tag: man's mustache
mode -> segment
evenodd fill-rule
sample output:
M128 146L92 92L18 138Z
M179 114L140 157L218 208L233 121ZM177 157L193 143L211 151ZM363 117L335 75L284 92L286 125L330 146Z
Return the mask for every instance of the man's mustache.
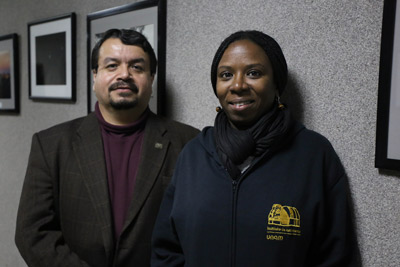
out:
M135 93L139 92L137 86L132 82L128 82L120 81L115 83L111 85L110 84L109 91L110 92L119 88L126 88L130 90Z

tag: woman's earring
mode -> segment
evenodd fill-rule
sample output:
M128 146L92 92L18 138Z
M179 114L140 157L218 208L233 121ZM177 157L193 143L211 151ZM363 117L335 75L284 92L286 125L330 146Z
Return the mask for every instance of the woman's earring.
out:
M219 106L216 107L216 112L218 113L223 109Z
M280 96L277 96L278 108L282 110L285 108L285 105L281 103L280 98Z

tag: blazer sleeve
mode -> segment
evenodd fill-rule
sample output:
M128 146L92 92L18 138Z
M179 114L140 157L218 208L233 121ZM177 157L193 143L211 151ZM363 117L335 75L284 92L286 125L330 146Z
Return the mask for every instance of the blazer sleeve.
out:
M57 192L58 177L51 172L46 160L42 145L38 134L35 134L32 139L32 144L25 178L18 210L15 241L20 253L29 267L35 267L52 266L65 267L75 266L80 267L89 267L89 265L83 261L74 253L70 249L64 240L57 213ZM55 157L57 155L50 155Z
M185 262L183 252L177 235L175 230L173 221L170 215L173 207L174 195L175 187L172 182L168 187L164 195L164 198L161 205L156 222L153 232L152 245L152 251L151 266L154 267L175 266L173 267L184 266Z

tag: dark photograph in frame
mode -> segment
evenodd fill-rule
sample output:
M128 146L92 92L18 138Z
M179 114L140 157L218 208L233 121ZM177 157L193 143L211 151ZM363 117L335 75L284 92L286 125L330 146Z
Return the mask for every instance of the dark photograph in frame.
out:
M377 121L376 142L375 167L377 168L400 171L400 75L398 74L400 70L400 7L395 0L384 0L384 7L382 29L380 62L378 100Z
M0 113L19 113L19 78L18 71L19 73L18 44L18 37L16 33L0 36Z
M152 46L155 52L158 61L157 72L153 84L152 93L149 104L150 109L157 114L162 114L164 108L162 99L164 95L165 81L165 51L166 29L166 4L165 0L147 0L108 9L92 13L87 16L87 60L88 64L87 69L88 73L87 78L88 113L93 112L95 104L97 100L93 88L93 76L90 64L90 60L91 52L95 44L107 30L115 28L120 29L133 29L143 34Z
M75 50L76 42L76 23L75 12L47 19L32 22L28 24L29 57L29 98L33 100L59 101L76 102L76 83L75 70L76 54Z

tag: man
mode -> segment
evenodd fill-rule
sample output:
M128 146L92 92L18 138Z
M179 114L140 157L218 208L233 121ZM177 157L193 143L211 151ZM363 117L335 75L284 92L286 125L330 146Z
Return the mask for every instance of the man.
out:
M103 38L97 43L92 52L92 68L94 76L93 88L98 99L95 112L85 117L61 124L35 134L32 141L32 146L18 213L15 239L18 249L29 266L41 267L114 266L149 266L151 234L164 190L169 182L177 156L184 144L197 134L198 130L186 125L161 118L150 111L148 106L157 63L153 49L143 35L135 31L114 29L106 32Z

